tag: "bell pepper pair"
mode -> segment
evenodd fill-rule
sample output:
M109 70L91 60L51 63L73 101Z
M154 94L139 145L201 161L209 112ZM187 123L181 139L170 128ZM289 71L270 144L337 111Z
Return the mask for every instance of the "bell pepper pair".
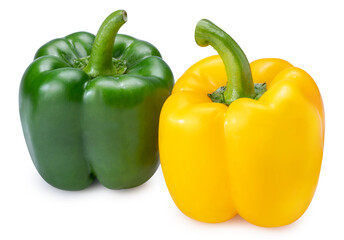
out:
M126 11L116 11L105 20L96 37L89 33L79 32L47 43L38 50L34 61L25 72L20 89L20 112L25 138L33 161L39 173L50 184L61 189L78 190L87 187L96 178L106 187L116 189L133 187L142 184L152 176L158 167L158 129L160 158L166 183L174 201L181 211L190 217L203 222L223 222L238 214L251 223L261 226L281 226L291 223L300 217L311 202L319 177L324 141L324 112L320 93L313 79L304 71L281 59L260 59L249 64L243 51L229 35L208 20L202 20L196 25L195 38L199 46L213 46L219 55L206 58L192 66L177 82L173 89L173 75L157 49L149 43L116 33L126 21Z

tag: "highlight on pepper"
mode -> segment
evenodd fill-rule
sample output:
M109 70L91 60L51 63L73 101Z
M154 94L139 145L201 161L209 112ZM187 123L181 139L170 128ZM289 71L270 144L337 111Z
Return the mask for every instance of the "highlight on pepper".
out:
M259 226L270 227L282 226L294 222L305 212L311 201L317 185L322 159L324 140L324 111L321 96L314 80L304 71L281 59L271 58L259 59L250 64L241 48L230 36L210 21L203 19L198 22L195 32L196 43L203 47L211 45L219 54L206 58L191 66L176 83L170 96L165 102L160 116L159 135L160 159L165 180L170 193L176 205L185 215L202 222L214 223L227 221L238 214L249 222Z
M158 50L151 44L127 35L117 34L120 28L128 19L125 10L119 10L108 16L101 26L96 36L86 32L79 32L50 41L37 50L33 63L26 70L21 82L19 98L21 121L26 142L35 167L44 180L55 187L66 190L80 190L86 188L96 179L107 188L116 189L135 187L147 181L155 172L159 165L158 150L158 126L159 116L163 103L170 94L174 83L172 72L168 66L162 59Z

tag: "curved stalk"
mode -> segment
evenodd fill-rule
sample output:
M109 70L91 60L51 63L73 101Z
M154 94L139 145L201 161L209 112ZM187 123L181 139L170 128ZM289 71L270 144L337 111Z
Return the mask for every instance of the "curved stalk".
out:
M84 70L87 74L93 78L100 76L112 76L116 74L116 70L112 59L113 49L115 38L119 29L127 20L127 12L123 10L119 10L114 12L106 18L97 33L92 49L89 61L87 65Z
M222 96L225 104L230 105L234 101L240 98L254 98L255 94L253 81L249 63L244 53L237 43L225 32L210 21L202 18L197 24L195 31L195 40L198 45L204 47L210 45L218 52L225 66L227 77L227 86Z

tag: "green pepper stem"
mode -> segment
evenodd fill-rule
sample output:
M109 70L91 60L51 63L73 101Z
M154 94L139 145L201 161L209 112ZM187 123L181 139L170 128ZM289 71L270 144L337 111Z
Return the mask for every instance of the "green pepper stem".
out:
M227 87L223 94L224 100L227 105L240 98L254 98L255 94L253 81L249 63L244 53L237 43L225 32L210 21L205 19L202 19L197 23L195 31L195 40L198 45L204 47L210 45L218 52L225 66L227 77Z
M112 76L116 74L116 70L113 64L112 58L113 54L113 49L115 38L119 29L127 20L127 15L126 11L122 10L118 10L109 15L102 24L96 36L93 44L91 53L89 61L87 65L84 70L90 77L94 78L98 76Z

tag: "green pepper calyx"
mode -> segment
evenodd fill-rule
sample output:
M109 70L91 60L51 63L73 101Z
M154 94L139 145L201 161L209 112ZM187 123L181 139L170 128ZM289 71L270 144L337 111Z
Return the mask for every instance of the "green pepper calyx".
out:
M112 63L115 70L114 76L125 74L127 69L127 64L126 60L122 60L114 58L112 58ZM87 57L75 59L73 61L73 67L78 68L83 70L87 65L89 62L90 56L87 56Z

